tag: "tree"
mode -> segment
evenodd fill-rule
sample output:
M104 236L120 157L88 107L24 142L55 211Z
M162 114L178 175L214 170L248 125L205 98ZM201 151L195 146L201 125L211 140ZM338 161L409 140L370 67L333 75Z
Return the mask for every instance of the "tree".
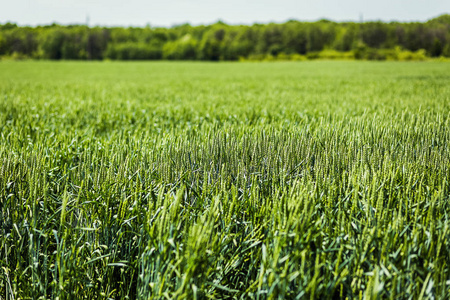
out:
M51 30L47 31L45 37L44 35L43 41L41 45L44 55L45 58L57 60L62 58L62 47L64 42L65 36L61 28L52 28Z
M433 47L431 49L430 53L432 57L439 57L442 53L443 52L443 48L441 42L438 38L435 38L433 45Z
M177 25L171 28L133 27L124 28L118 27L90 27L77 25L61 26L57 24L34 27L20 27L13 23L0 24L0 56L7 56L55 59L174 59L237 60L241 58L256 57L263 58L267 55L289 57L293 54L302 54L310 58L319 57L324 50L353 51L357 57L368 59L394 58L397 49L411 53L420 50L430 56L449 56L450 32L450 15L443 15L423 23L397 23L370 22L360 24L351 22L337 23L326 20L315 22L300 22L291 20L283 24L261 24L232 26L221 22L211 25L192 26L188 24Z
M225 36L225 29L217 26L213 26L210 30L205 33L200 43L200 58L206 60L218 61L221 57L221 43ZM223 26L220 23L219 26Z
M163 58L171 60L194 60L198 57L197 48L197 42L188 34L176 41L172 41L165 43L163 49Z
M386 25L380 22L369 22L371 23L367 23L362 26L362 39L364 43L370 47L375 48L381 48L385 42L387 38L387 30Z

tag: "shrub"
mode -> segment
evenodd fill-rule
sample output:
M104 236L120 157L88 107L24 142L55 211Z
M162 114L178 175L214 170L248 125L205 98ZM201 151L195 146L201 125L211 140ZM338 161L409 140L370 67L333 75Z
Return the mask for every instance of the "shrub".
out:
M160 46L152 44L131 42L124 43L114 44L109 44L104 54L105 58L115 60L156 60L162 58L162 50Z

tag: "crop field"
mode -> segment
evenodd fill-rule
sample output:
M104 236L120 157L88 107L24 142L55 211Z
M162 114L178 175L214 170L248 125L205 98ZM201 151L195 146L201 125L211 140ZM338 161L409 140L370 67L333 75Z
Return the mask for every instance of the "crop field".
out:
M271 63L117 62L0 62L0 299L410 299L450 299L450 64L435 62L331 62L327 61Z

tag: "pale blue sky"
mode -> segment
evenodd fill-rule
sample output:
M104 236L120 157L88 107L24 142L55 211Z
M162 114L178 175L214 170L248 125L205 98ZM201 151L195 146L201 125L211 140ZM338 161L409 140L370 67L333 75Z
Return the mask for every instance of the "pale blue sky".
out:
M337 21L359 21L361 14L364 20L403 21L423 21L445 13L450 13L450 0L379 0L375 1L361 0L281 0L274 1L264 0L225 0L221 1L205 0L192 0L188 1L176 0L157 1L151 0L129 0L125 1L109 0L0 0L0 24L9 21L24 25L49 24L53 22L64 24L85 23L88 15L91 25L97 25L144 26L148 23L152 26L170 26L187 22L195 25L215 23L219 19L231 24L245 24L275 22L283 22L289 19L311 21L325 18Z

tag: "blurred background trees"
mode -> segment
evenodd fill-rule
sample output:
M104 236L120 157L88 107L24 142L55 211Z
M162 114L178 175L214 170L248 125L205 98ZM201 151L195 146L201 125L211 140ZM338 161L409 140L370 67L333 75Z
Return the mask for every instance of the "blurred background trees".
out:
M346 22L339 23L326 20L314 22L301 22L293 20L280 24L228 25L222 22L206 26L194 26L184 24L168 28L153 28L148 26L143 28L99 27L92 28L82 25L61 26L56 24L34 27L20 27L15 24L7 23L0 26L0 57L45 59L92 60L108 59L113 60L208 60L212 61L225 60L257 59L345 58L368 59L422 59L426 57L450 57L450 15L443 15L423 23L373 22L358 23Z

